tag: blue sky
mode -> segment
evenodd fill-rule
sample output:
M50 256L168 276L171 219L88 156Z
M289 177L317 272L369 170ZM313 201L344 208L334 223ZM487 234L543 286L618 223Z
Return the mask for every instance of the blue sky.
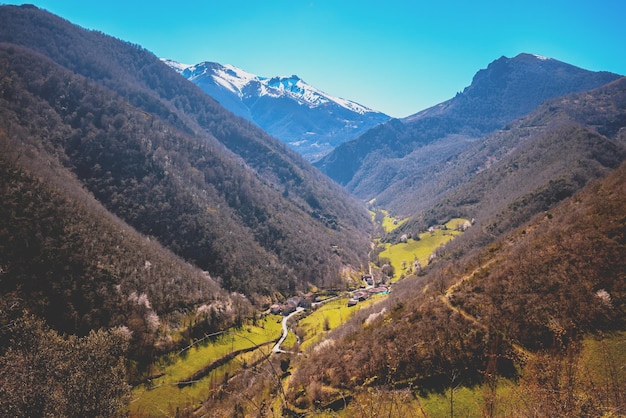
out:
M190 64L207 61L233 65L262 76L297 75L310 84L332 95L352 100L395 117L404 117L448 99L470 84L474 74L502 55L509 57L525 52L548 56L589 70L604 70L626 75L626 1L620 0L527 0L523 2L451 0L431 1L308 0L236 1L149 1L30 0L36 5L88 29L96 29L126 41L139 44L159 56ZM23 3L3 1L7 4Z

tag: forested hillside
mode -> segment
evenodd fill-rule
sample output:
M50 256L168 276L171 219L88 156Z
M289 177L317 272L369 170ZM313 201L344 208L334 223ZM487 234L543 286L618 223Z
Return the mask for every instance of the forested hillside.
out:
M482 227L469 233L483 243L510 230L540 211L548 210L551 206L574 193L589 181L603 175L620 165L626 157L626 77L596 89L548 101L526 116L511 123L504 129L485 137L441 167L432 167L428 197L420 201L409 195L404 198L406 203L410 202L417 215L401 226L389 239L393 240L402 233L414 233L451 217L474 218Z
M240 325L272 301L305 291L313 284L332 287L342 283L346 269L360 270L368 260L370 219L362 205L278 141L219 107L215 102L144 49L79 27L31 6L1 6L0 11L0 290L0 412L10 416L112 416L128 401L128 383L144 380L151 364L160 355L180 349L209 333Z
M311 352L290 382L289 399L297 409L334 404L346 405L345 398L351 399L346 414L359 413L361 400L368 401L374 392L386 410L401 410L400 399L405 399L407 411L420 411L420 404L409 406L416 395L449 394L447 413L453 411L453 392L463 386L481 385L483 416L533 416L538 412L551 416L603 416L621 411L626 401L621 389L625 375L608 351L594 353L603 370L589 371L582 362L583 338L602 340L624 329L626 314L626 266L623 256L626 252L626 226L624 220L626 188L626 166L622 164L603 181L595 182L548 212L541 214L487 247L479 248L452 263L442 263L425 276L409 278L394 288L393 297L356 317L351 324L333 335L329 343ZM497 389L504 378L515 383L515 389L502 392ZM403 397L407 388L414 396Z
M108 209L142 233L153 237L177 254L218 278L223 287L253 296L272 296L278 292L290 293L311 283L324 284L337 283L343 265L352 265L359 269L365 261L369 220L363 208L343 191L283 145L244 120L235 117L147 51L96 32L86 31L38 9L6 6L0 10L0 39L5 40L3 65L4 101L13 114L4 121L28 126L31 131L28 140L41 143Z
M3 106L0 119L4 122L0 128L0 319L0 410L5 416L113 416L127 403L128 382L136 380L147 365L158 355L188 343L187 339L172 341L167 332L170 327L181 330L189 338L194 334L194 324L203 318L195 307L204 306L211 318L204 331L230 326L252 311L250 304L241 297L228 295L210 276L166 250L156 241L141 235L107 210L65 169L38 143L30 142L31 129L15 122ZM186 324L180 322L186 317L194 320Z
M155 241L143 237L123 222L108 212L57 165L41 157L40 150L28 147L12 146L9 152L3 152L0 170L2 179L2 204L0 208L0 265L2 269L2 290L5 297L10 294L23 301L20 305L44 317L60 331L83 334L94 328L128 324L132 310L126 310L130 294L147 295L149 308L162 316L173 312L180 307L220 300L226 304L229 298L211 278L166 250ZM3 130L0 135L4 151L8 142Z
M521 54L513 58L501 57L486 68L477 72L470 85L452 99L401 120L394 120L372 129L353 141L342 144L330 154L314 164L357 196L365 200L376 198L377 204L391 210L400 215L414 214L414 205L432 197L431 187L437 187L436 181L431 181L430 172L453 167L451 161L470 145L485 135L503 127L513 120L526 114L547 99L595 88L617 79L618 75L605 72L592 72L552 59L547 59L529 54Z

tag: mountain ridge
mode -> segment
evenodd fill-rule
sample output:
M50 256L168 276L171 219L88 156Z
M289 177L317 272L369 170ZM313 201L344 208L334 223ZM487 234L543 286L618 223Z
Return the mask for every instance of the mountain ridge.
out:
M258 125L270 134L280 139L312 162L339 144L355 137L366 130L389 119L388 116L351 101L327 94L308 84L297 75L268 77L259 76L228 64L224 65L208 61L193 65L181 64L169 59L161 59L167 64L234 113Z
M596 89L564 96L547 101L528 114L510 123L503 129L487 135L480 141L474 141L458 154L451 156L447 166L434 168L427 174L434 179L427 188L431 197L422 202L407 198L417 215L400 227L393 235L421 230L450 216L476 217L477 221L484 218L494 218L485 229L496 235L513 225L529 213L548 209L551 205L576 191L590 181L616 168L626 157L626 76ZM407 184L399 184L390 188L389 194L396 193Z
M146 50L96 32L85 30L39 9L5 6L0 9L0 40L3 50L3 71L10 77L3 79L6 122L17 120L35 132L42 132L43 127L53 134L41 134L44 149L54 150L50 158L59 159L106 208L143 234L154 237L179 256L207 271L227 289L242 292L258 302L277 297L275 291L294 292L318 281L330 284L340 279L346 264L357 268L367 261L369 217L362 206L293 151L252 124L233 115ZM20 107L15 97L27 97L30 108ZM303 233L319 239L305 242L297 237Z
M314 164L357 196L365 200L370 200L385 190L391 183L389 170L395 171L394 167L402 167L403 158L425 146L448 137L465 139L468 143L475 139L504 126L508 122L530 111L544 100L573 92L591 89L617 79L619 75L606 72L592 72L555 60L524 53L512 58L502 57L489 64L487 68L477 72L471 84L453 98L403 119L386 123L365 133L355 140L344 143ZM385 177L389 182L376 180Z

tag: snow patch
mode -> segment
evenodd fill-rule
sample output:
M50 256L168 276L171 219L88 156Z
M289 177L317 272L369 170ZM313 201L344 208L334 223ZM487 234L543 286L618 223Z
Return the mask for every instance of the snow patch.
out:
M170 59L164 58L159 59L166 64L180 73L181 73L186 69L190 67L193 67L191 66L193 65L180 63L178 62Z
M244 91L254 86L260 96L267 96L276 98L285 97L291 98L300 104L313 108L332 102L346 109L359 114L374 113L375 111L352 101L327 94L306 83L296 75L267 78L256 75L229 64L223 65L217 63L207 62L194 65L183 64L169 59L161 58L162 61L191 80L209 75L215 83L242 97L244 96Z
M227 64L216 70L213 78L217 81L218 77L231 86L230 90L237 92L241 95L244 88L246 86L251 82L260 80L256 75L247 72L231 65Z

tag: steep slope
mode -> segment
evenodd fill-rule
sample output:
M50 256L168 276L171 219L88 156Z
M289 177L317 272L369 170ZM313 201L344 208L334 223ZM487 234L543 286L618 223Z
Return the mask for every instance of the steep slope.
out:
M510 121L531 111L544 100L573 92L582 91L600 86L618 78L615 74L587 71L559 61L528 54L521 54L513 58L501 57L475 75L472 84L454 98L402 120L395 120L375 128L353 141L344 144L315 164L323 171L358 196L368 200L376 197L379 204L407 214L412 211L408 205L395 204L394 197L405 193L422 196L419 185L428 185L428 173L432 168L443 164L478 138L503 126ZM385 190L399 184L392 192L385 194Z
M31 141L28 129L16 124L3 124L0 129L1 163L0 247L1 289L5 301L18 301L17 306L44 317L56 328L64 332L85 334L91 329L121 325L128 325L131 317L147 307L149 311L165 317L183 306L190 308L203 303L230 304L228 296L213 279L197 268L187 263L152 240L148 240L112 214L84 190L76 178L63 168L38 144ZM147 306L136 306L131 300L133 295L144 295ZM3 110L1 114L4 122L12 116ZM4 306L2 315L8 314Z
M619 377L602 386L603 395L589 402L571 402L595 383L585 371L576 371L581 339L587 335L624 329L626 322L625 249L626 144L626 77L595 89L554 99L467 149L451 166L464 168L436 178L448 190L455 177L462 185L429 206L419 217L400 226L394 235L412 233L455 216L475 217L472 228L437 252L437 260L418 276L399 282L387 300L368 311L361 312L346 326L332 335L332 341L311 352L290 381L289 399L295 407L305 409L354 396L356 400L373 390L393 391L398 387L408 387L421 394L484 383L485 396L495 402L494 382L503 377L514 377L524 402L523 417L532 410L559 411L565 416L580 415L582 411L616 410L624 406L622 397L607 398L619 385ZM559 394L553 397L540 396L547 391ZM610 361L604 367L615 370Z
M163 60L169 65L195 84L229 110L256 124L269 133L287 144L310 161L317 160L343 142L353 139L374 126L389 120L388 116L372 110L351 101L331 96L311 86L296 76L267 78L255 75L233 66L207 62L188 66L169 60Z
M108 209L142 233L156 238L172 251L218 278L226 289L239 291L251 296L293 292L309 283L326 284L336 283L344 265L360 266L366 260L369 219L363 208L343 191L284 145L244 120L234 117L195 86L180 76L147 51L96 32L86 31L35 7L0 7L0 40L6 42L3 46L2 73L4 107L10 115L4 119L31 129L30 141L36 141L67 169Z
M455 391L461 386L475 387L482 383L482 399L473 404L475 409L492 410L491 416L529 416L539 411L554 416L601 415L624 408L624 398L619 393L624 374L619 365L606 356L601 363L607 374L606 380L599 381L580 363L581 341L586 334L599 341L614 330L624 330L626 316L625 251L626 165L622 165L602 181L592 184L566 201L485 249L478 250L444 269L402 282L386 302L360 314L328 343L312 352L290 381L289 400L302 410L329 404L338 399L352 399L345 414L359 411L359 398L384 393L390 396L375 398L388 403L387 410L399 409L398 402L412 403L411 396L400 397L405 389L414 396ZM495 391L503 377L512 377L513 390ZM383 311L374 323L362 325L368 314ZM453 408L452 393L446 402ZM594 397L586 396L593 386Z
M487 136L470 146L458 155L450 158L447 165L433 168L430 174L431 182L429 192L423 194L420 202L409 200L418 215L404 224L394 234L420 231L449 217L460 216L473 218L482 223L483 232L496 236L526 221L529 216L545 210L582 187L588 182L619 166L626 157L626 78L622 78L599 88L547 101L530 114L511 123L504 129Z

